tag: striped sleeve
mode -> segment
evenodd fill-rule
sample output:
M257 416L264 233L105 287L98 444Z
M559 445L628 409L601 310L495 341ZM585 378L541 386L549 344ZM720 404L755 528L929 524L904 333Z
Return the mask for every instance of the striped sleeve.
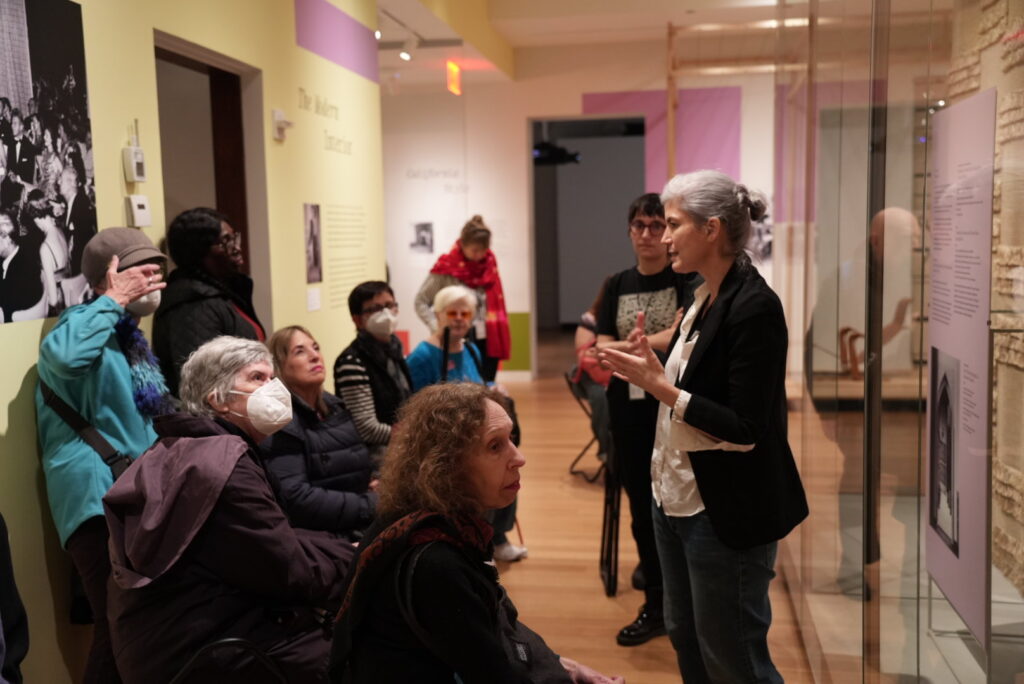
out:
M368 444L387 444L391 434L391 426L377 419L370 380L365 368L356 357L346 356L335 366L335 383L336 395L341 399L352 416L353 421L362 440Z

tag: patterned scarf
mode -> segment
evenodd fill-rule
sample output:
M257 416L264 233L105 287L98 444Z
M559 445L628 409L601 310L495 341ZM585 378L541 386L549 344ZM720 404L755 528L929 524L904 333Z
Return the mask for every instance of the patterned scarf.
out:
M510 330L501 281L497 268L496 259L492 251L488 249L484 258L476 262L466 259L458 241L449 253L441 255L431 270L431 273L453 276L470 288L484 290L486 294L486 353L489 357L501 359L510 359Z
M143 416L150 418L174 412L174 407L156 358L153 354L134 316L126 312L115 325L115 331L119 345L129 364L134 404Z

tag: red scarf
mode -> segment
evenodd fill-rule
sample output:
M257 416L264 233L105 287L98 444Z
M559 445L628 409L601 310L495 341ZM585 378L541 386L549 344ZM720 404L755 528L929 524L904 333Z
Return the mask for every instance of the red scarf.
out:
M468 287L474 289L483 289L486 294L486 326L487 356L500 359L510 359L510 333L502 286L494 254L488 249L484 258L476 262L466 259L457 241L451 251L441 256L432 268L430 273L452 276L459 280Z

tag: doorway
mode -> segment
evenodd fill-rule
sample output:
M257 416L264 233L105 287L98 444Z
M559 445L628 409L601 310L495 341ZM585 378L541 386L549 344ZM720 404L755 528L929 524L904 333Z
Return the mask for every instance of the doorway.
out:
M257 68L162 32L155 32L155 48L165 217L168 224L182 211L199 206L211 207L225 215L236 232L241 234L246 273L269 273L269 229L267 216L262 104L262 74ZM255 278L253 303L261 319L272 327L270 281L265 278Z
M534 306L538 339L537 376L560 375L573 363L572 334L582 314L590 308L605 278L634 264L626 229L626 212L631 201L644 192L644 119L640 117L608 119L536 120L531 122L532 135L534 220Z
M234 171L246 165L242 135L241 80L238 75L162 48L156 47L157 82L165 210L168 223L182 211L199 206L214 208L226 216L234 229L243 236L242 250L248 265L247 212L245 176Z

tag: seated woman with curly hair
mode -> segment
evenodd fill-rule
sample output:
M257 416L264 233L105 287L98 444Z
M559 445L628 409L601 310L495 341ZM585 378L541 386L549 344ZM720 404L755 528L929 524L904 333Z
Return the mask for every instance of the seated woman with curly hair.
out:
M620 682L553 653L540 637L517 621L517 611L502 588L491 560L493 529L482 518L486 510L506 507L517 495L524 458L511 441L512 423L497 392L470 382L427 386L412 397L401 410L382 468L378 517L367 531L348 582L335 630L330 675L333 682L505 683L550 682Z

